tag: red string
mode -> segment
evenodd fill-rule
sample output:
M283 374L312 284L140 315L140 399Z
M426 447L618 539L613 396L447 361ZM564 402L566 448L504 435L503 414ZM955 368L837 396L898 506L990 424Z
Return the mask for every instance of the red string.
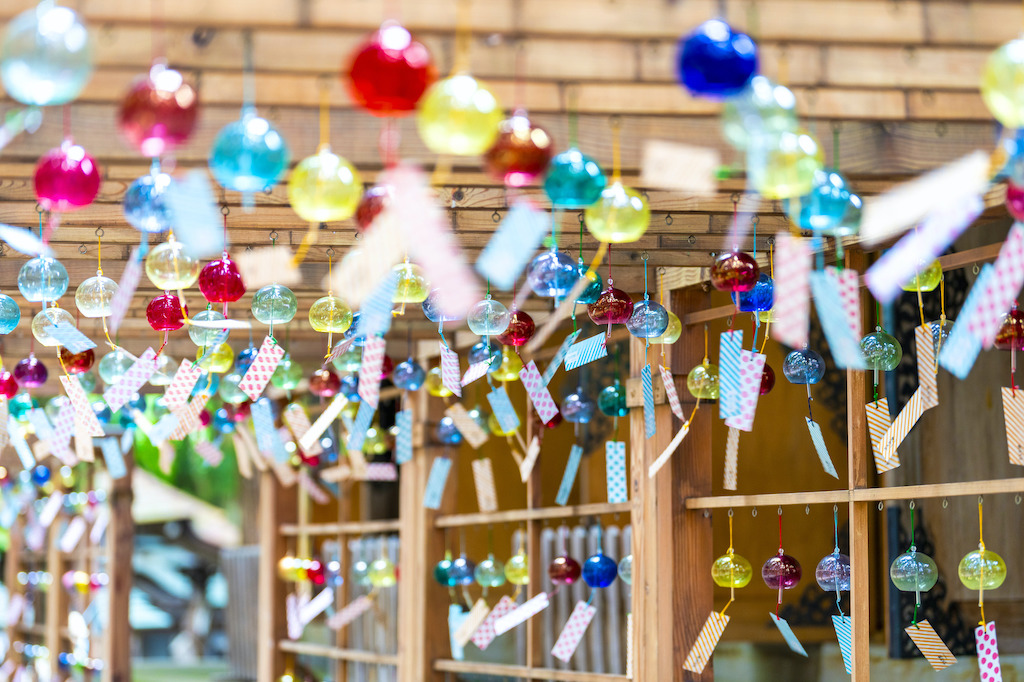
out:
M779 548L780 554L783 550L782 533L782 516L781 511L778 516L779 526Z

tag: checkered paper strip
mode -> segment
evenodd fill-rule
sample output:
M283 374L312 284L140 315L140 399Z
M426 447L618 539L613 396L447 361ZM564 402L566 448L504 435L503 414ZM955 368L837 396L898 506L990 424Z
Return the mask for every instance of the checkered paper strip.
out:
M493 468L490 458L485 457L472 460L472 470L479 511L485 513L497 510L497 500Z
M112 298L110 307L111 311L108 321L111 334L116 333L122 322L139 283L143 266L138 251L138 247L134 247L128 258L119 283L119 288Z
M834 478L838 479L838 474L832 461L824 440L820 426L814 421L807 417L805 419L813 446L825 472Z
M720 339L719 370L719 418L726 419L740 414L739 390L740 386L740 356L742 348L743 334L742 330L731 330L721 334Z
M371 608L373 603L371 599L365 595L357 598L339 610L327 620L327 626L333 630L339 630L346 626Z
M566 663L570 660L596 613L596 607L580 600L575 606L569 618L558 637L551 652L554 657Z
M58 340L59 345L63 346L73 353L81 353L96 348L96 343L86 336L73 325L67 322L60 322L47 330L50 336Z
M482 276L489 279L497 288L506 291L512 288L517 278L531 258L547 232L551 222L546 212L538 210L530 201L516 201L495 231L484 250L477 259L475 267Z
M259 399L285 352L282 346L268 335L263 341L257 354L252 363L237 386L253 401Z
M441 366L442 383L446 388L458 397L462 397L461 370L459 360L457 353L448 347L444 341L439 342Z
M346 445L350 458L362 456L361 450L366 436L367 431L371 425L373 416L376 410L366 402L361 402Z
M792 347L800 348L808 344L809 316L809 280L812 256L807 241L785 232L777 234L774 261L774 321L772 327L772 334L776 341Z
M473 449L479 449L488 439L487 434L473 418L469 414L465 408L461 403L454 403L446 409L446 413L452 420L458 430Z
M300 449L308 456L314 456L322 453L323 449L318 440L314 439L308 448L303 446L302 437L309 431L311 424L307 413L304 407L296 403L291 403L284 410L282 415L285 422L297 441Z
M773 613L768 613L779 630L788 646L793 652L808 658L808 654L794 633L786 620L777 616Z
M511 432L516 430L520 425L520 421L504 386L498 386L486 395L491 407L494 415L502 429L503 432Z
M362 357L358 375L358 394L364 403L376 409L379 403L381 376L386 340L380 337L367 338L363 348Z
M817 314L836 365L845 369L866 369L867 365L860 344L859 336L852 330L846 315L837 280L827 272L811 272L810 277L810 285L814 297Z
M552 359L542 374L542 379L545 386L549 384L551 380L562 364L569 350L573 345L581 333L583 329L577 329L569 334L560 345Z
M210 441L201 440L196 442L194 447L196 452L203 459L204 463L211 467L219 466L223 460L223 453L217 445Z
M994 270L982 297L968 320L968 327L974 337L981 342L984 348L990 348L1001 325L1003 316L1010 308L1024 285L1024 223L1017 222L1012 226L994 264Z
M314 447L314 444L327 429L336 419L348 402L344 395L339 393L332 400L307 431L300 437L299 445L304 451L308 451Z
M977 660L981 682L1002 682L1003 678L995 625L993 621L975 627L975 632Z
M198 431L201 427L200 415L209 400L209 394L201 392L197 395L185 406L177 410L175 414L179 417L178 425L170 436L171 440L179 441L184 439L189 434Z
M737 398L739 407L738 412L732 416L725 419L726 426L746 431L752 431L756 409L760 395L762 375L767 356L762 354L751 351L741 350L739 365L740 370L738 394Z
M489 370L491 363L489 359L470 365L461 380L461 385L465 386L483 377Z
M514 610L516 606L515 602L507 595L502 597L479 626L474 631L470 639L480 650L486 650L489 645L496 638L497 634L494 627L494 623L500 618Z
M716 612L711 612L688 655L683 664L685 670L698 674L703 672L723 632L729 621L729 616Z
M567 372L599 359L606 357L608 353L606 339L606 332L602 332L594 336L574 344L568 350L564 359L564 365Z
M650 364L646 364L641 371L641 379L643 399L644 432L645 438L649 439L655 435L657 431L657 426L654 403L652 372Z
M532 360L520 370L519 377L533 405L544 424L550 422L559 412L549 392L543 383L534 361Z
M522 460L519 465L520 474L522 483L526 483L532 473L541 449L539 436L535 436L531 441L525 456ZM514 457L516 452L513 448L512 452Z
M583 450L579 445L574 444L571 448L568 460L566 466L556 497L556 504L563 506L567 504L575 481L582 458Z
M397 464L401 465L411 460L413 455L413 415L411 410L402 410L396 414L396 428L397 430L395 452L395 460Z
M394 295L396 290L399 276L396 270L391 270L364 301L360 307L359 327L356 333L369 339L386 334L391 326L393 316L392 312Z
M59 378L75 412L76 420L82 423L92 436L102 436L104 431L91 407L87 396L81 385L79 377L74 375L70 376L64 375Z
M116 384L110 387L104 392L103 398L112 411L117 411L136 394L139 390L149 379L155 370L155 363L156 353L151 347L146 350L121 378Z
M50 442L54 454L66 464L73 465L77 459L70 451L69 445L75 429L75 410L70 404L64 404L53 420L53 432Z
M648 474L649 478L653 478L668 461L672 455L688 434L690 426L689 423L684 423L680 429L675 435L668 445L649 467Z
M845 318L853 336L859 340L862 336L860 289L860 277L856 269L838 268L834 266L826 266L825 271L836 282Z
M738 448L740 431L736 428L729 428L726 444L723 479L723 488L727 490L736 491L738 484Z
M433 462L428 477L424 494L424 507L435 510L440 507L445 487L452 465L451 459L444 457L436 457Z
M934 629L926 619L905 628L908 635L935 670L940 671L955 664L956 658L942 641Z

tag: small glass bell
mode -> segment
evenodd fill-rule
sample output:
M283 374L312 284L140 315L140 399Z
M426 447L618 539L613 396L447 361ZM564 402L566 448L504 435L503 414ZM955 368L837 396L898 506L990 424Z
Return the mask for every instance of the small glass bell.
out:
M582 574L582 569L579 563L574 559L566 555L562 555L554 558L548 568L548 574L551 581L555 586L562 586L571 585L580 579Z
M93 68L91 35L81 19L72 9L57 5L53 2L40 2L35 6L20 13L7 25L0 51L0 74L6 94L25 105L50 106L65 104L75 99L89 81Z
M310 325L315 331L323 333L344 333L350 328L353 318L353 313L350 307L339 297L332 295L328 295L317 300L310 308L308 315Z
M146 313L147 321L154 330L160 332L174 331L181 328L184 324L184 319L188 314L187 306L182 303L177 295L166 292L154 297L147 306Z
M600 325L624 324L629 320L634 308L633 301L627 293L612 286L612 280L608 279L608 286L601 294L596 302L587 306L589 316L594 323Z
M738 307L741 312L757 312L770 310L774 304L774 284L772 279L767 273L760 273L753 287L746 291L737 293Z
M747 35L734 30L725 22L719 19L712 19L701 24L679 42L677 54L677 76L686 89L693 95L717 98L725 98L740 94L758 70L757 44Z
M590 422L597 408L597 404L591 399L583 393L581 389L577 388L576 392L569 394L562 403L561 408L561 412L564 418L567 422L585 424Z
M202 267L198 279L198 288L209 303L225 303L238 301L245 293L246 289L236 263L225 252L220 259L212 260Z
M165 199L166 192L174 181L171 176L154 168L152 172L136 179L125 192L122 207L126 220L139 231L149 233L159 233L167 231L171 226L172 218Z
M282 135L269 121L258 116L254 108L247 107L239 120L229 123L219 131L211 147L208 161L211 172L218 183L226 189L247 193L260 192L273 185L288 167L289 151Z
M44 346L52 347L59 345L59 341L50 332L56 324L75 325L74 317L66 310L55 307L50 307L42 310L34 316L31 326L32 333L37 342Z
M584 563L582 567L582 577L585 583L593 589L608 587L614 582L618 574L618 569L617 562L612 558L604 554L599 549L598 553L588 558Z
M815 578L820 588L827 592L834 592L850 591L851 585L851 567L849 557L836 550L821 559L818 564L815 571Z
M360 45L352 56L348 66L346 83L353 100L358 106L376 116L389 117L403 116L413 111L426 90L437 78L437 70L426 47L412 36L408 30L396 21L385 22Z
M902 348L896 338L877 327L875 331L865 336L860 343L868 369L876 371L893 371L899 364L903 356Z
M701 364L694 367L687 375L687 388L693 397L703 400L717 400L719 396L719 369L717 365L709 362L705 359Z
M599 199L584 210L586 228L598 241L615 244L635 242L647 231L650 221L650 210L647 202L639 191L625 186L617 180L603 190Z
M612 417L623 417L628 416L629 412L626 402L626 393L625 388L616 379L615 383L604 388L599 395L598 400L598 407L604 415Z
M118 114L118 127L125 139L146 157L159 157L180 146L189 138L197 121L198 113L198 94L184 79L180 72L170 68L161 61L156 61L145 76L136 79L121 103Z
M442 375L440 367L433 367L428 372L424 384L429 394L434 397L444 398L453 395L452 393L443 383Z
M438 154L451 154L459 156L477 156L485 153L493 144L499 133L499 125L503 116L502 107L491 90L468 74L460 73L435 82L430 87L419 102L416 122L420 137L430 150Z
M717 290L734 293L747 292L753 289L759 283L760 269L754 258L746 253L733 250L718 257L712 267L710 275L712 284Z
M714 583L720 587L739 588L745 587L750 583L753 573L750 562L742 556L731 551L719 557L714 562L711 570Z
M420 267L406 261L397 265L393 269L398 275L395 291L392 299L392 303L420 304L425 303L430 292L429 284Z
M521 549L518 553L512 556L505 565L505 576L511 584L519 586L525 585L529 583L528 559L526 552Z
M99 191L101 177L98 165L93 158L80 146L67 140L59 147L52 149L41 157L37 165L34 176L34 185L37 201L44 210L58 212L70 212L89 205L94 201Z
M280 389L288 391L295 390L298 386L304 373L303 369L299 363L291 358L290 354L285 354L280 361L271 376L271 384Z
M560 299L565 297L576 283L578 276L577 265L569 255L553 248L540 254L533 259L526 270L526 278L528 283L535 295Z
M942 267L937 259L929 264L919 263L919 269L912 278L900 287L905 291L916 292L928 292L932 291L938 287L942 278Z
M534 124L523 111L515 111L511 117L500 122L498 126L498 136L484 156L486 166L491 175L510 187L522 187L532 183L543 174L551 160L553 152L551 136L542 128Z
M175 240L170 240L151 248L146 258L145 267L146 273L151 282L159 289L170 291L189 288L198 280L201 266L200 261L187 254L183 244Z
M668 319L668 323L665 330L661 335L650 340L651 344L655 344L670 345L675 343L680 337L682 333L682 325L678 316L671 311L667 311Z
M272 284L263 287L257 291L252 300L251 309L253 316L260 322L267 325L284 324L291 321L297 313L298 306L296 297L290 289L282 285Z
M435 434L439 443L447 445L457 445L461 443L463 439L461 432L459 431L451 417L445 416L440 419L436 428Z
M398 389L409 391L415 391L422 387L425 380L426 374L425 370L414 360L411 357L406 360L398 364L394 369L392 375L392 382Z
M505 331L508 326L510 319L509 311L504 305L488 296L474 305L470 310L467 316L467 323L470 331L480 336L496 336Z
M346 159L332 152L329 145L322 144L315 155L307 157L298 163L292 171L287 187L288 198L292 208L302 220L312 223L336 222L346 220L354 215L362 196L362 180L356 168Z
M504 572L505 568L504 562L495 559L493 553L477 565L474 571L474 578L477 583L485 588L496 588L502 586L507 580Z
M630 317L626 324L627 329L632 336L642 339L650 339L659 337L667 330L669 321L668 312L662 305L649 299L644 299L635 304Z
M1006 579L1007 571L1006 565L1001 556L991 550L979 549L970 552L962 558L958 566L958 576L962 584L969 590L992 590L1001 586Z
M600 199L601 195L607 184L607 180L602 169L596 160L584 154L576 147L571 148L554 156L550 163L543 187L553 207L558 208L575 209L588 207Z
M4 294L0 294L0 334L8 334L16 328L21 318L21 313L16 301L11 297Z
M535 330L535 324L531 316L527 313L518 309L514 309L510 314L509 324L505 330L495 338L498 342L504 345L516 347L520 347L526 344L533 335Z
M76 307L83 316L89 318L97 318L106 317L111 314L111 303L113 298L119 290L119 285L113 280L100 274L86 279L76 288L75 299Z
M762 578L768 587L774 590L791 589L798 584L802 576L802 570L798 561L790 555L786 554L780 549L778 553L768 559L762 567Z
M817 383L823 378L826 368L824 359L820 354L813 350L805 348L801 350L794 350L786 356L783 366L783 374L790 383L800 385Z
M17 285L22 295L28 302L50 302L58 300L67 291L69 280L67 271L63 265L55 259L47 256L37 256L24 263L19 270Z
M830 234L842 221L850 207L850 190L848 181L837 171L830 169L824 169L815 173L812 188L808 194L783 201L783 207L792 223L799 228L826 234Z
M504 383L519 380L519 373L523 368L523 364L518 354L513 351L507 346L502 348L501 355L501 362L498 368L489 372L490 376L495 380Z

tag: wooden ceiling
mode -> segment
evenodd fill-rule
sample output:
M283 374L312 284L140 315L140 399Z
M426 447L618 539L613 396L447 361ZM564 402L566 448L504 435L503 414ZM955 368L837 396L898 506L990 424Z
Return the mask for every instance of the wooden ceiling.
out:
M611 166L611 116L621 117L623 176L637 180L643 140L654 138L720 148L725 162L741 167L742 161L719 133L718 103L689 97L674 80L674 55L677 38L717 12L758 39L764 74L786 81L797 95L801 114L834 161L836 140L840 167L861 194L869 196L975 149L991 149L999 133L977 91L978 74L991 48L1017 35L1022 21L1020 3L1007 1L823 0L478 0L471 5L471 71L491 84L506 106L513 104L517 57L524 82L522 103L553 135L559 148L567 146L567 104L578 101L580 147ZM151 0L80 0L68 3L82 13L94 33L96 72L82 96L71 107L72 135L99 160L105 180L95 205L64 217L51 243L71 274L71 288L61 304L73 310L73 287L95 271L97 227L104 228L103 272L118 279L129 248L139 236L123 219L120 204L126 187L149 166L119 138L114 111L132 79L149 68L156 43L163 46L171 65L184 71L198 87L204 108L194 139L169 162L180 169L204 166L211 140L223 125L237 118L241 102L244 35L252 32L257 105L288 139L294 161L313 153L318 142L317 105L325 87L331 100L331 145L360 168L365 182L372 182L381 165L378 143L382 122L353 108L338 75L347 56L388 13L394 13L428 45L443 73L452 65L457 0L246 0ZM642 290L642 252L648 252L651 266L679 275L678 267L708 267L732 219L733 200L745 191L742 176L722 182L717 196L699 197L648 189L653 216L650 230L639 242L612 250L616 283L634 292ZM477 159L459 159L438 195L452 210L452 224L471 259L483 248L514 195L483 172ZM61 141L62 116L47 110L42 129L0 150L0 222L32 227L38 220L31 180L36 158ZM298 244L307 228L289 208L283 183L244 212L236 193L223 193L233 245L268 245L273 230L281 243ZM298 358L320 356L325 341L309 327L304 311L320 294L330 246L340 255L357 239L351 223L330 224L303 264L299 315L291 326L291 349ZM23 258L9 250L0 257L0 289L23 303L23 324L3 341L3 354L11 359L28 353L30 308L14 286ZM135 353L158 340L144 320L144 307L156 290L144 280L119 340ZM435 160L418 139L412 119L399 122L401 156L431 167ZM776 202L760 202L758 243L788 225ZM430 335L430 325L414 310L394 326L395 337ZM571 212L562 216L561 247L578 249L578 218ZM195 352L184 331L174 334L168 351L179 357ZM35 4L28 0L7 0L0 9L0 22ZM998 190L989 195L986 219L1005 218ZM532 300L525 307L540 318L551 302ZM83 320L83 332L101 339L100 329ZM188 299L195 310L203 301L195 290ZM588 235L584 253L591 256L596 245ZM540 198L537 187L520 193Z

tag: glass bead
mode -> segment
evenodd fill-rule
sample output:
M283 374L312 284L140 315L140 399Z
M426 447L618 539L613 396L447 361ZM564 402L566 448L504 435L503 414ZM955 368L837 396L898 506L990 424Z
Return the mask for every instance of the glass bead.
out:
M16 328L21 318L21 313L16 301L11 297L4 294L0 294L0 334L8 334Z
M826 368L824 358L814 350L806 349L794 350L786 356L783 366L783 374L790 383L800 385L817 383L823 378Z
M108 317L111 313L111 303L120 286L112 279L102 275L97 275L86 279L76 288L75 299L76 307L83 316L89 318Z
M454 394L443 384L441 371L440 367L435 367L428 371L424 384L429 394L434 397L446 398Z
M236 427L234 422L229 413L225 408L220 408L214 413L212 423L215 429L218 433L226 435L234 432Z
M208 372L215 374L224 374L232 369L234 361L234 351L228 343L222 343L213 348L205 360L198 360L204 353L204 349L197 349L197 365Z
M462 73L438 81L431 85L418 104L417 127L421 138L428 148L435 153L462 156L474 156L483 154L491 147L498 135L498 126L503 117L502 108L495 96L489 89L470 75Z
M235 302L245 294L245 287L241 275L235 262L225 253L222 258L213 260L204 265L199 273L198 282L199 289L208 302L215 303Z
M840 553L836 550L819 561L815 571L815 578L820 588L827 592L834 592L850 591L851 585L851 568L849 556Z
M44 346L52 347L60 345L58 339L50 334L54 326L61 323L75 327L74 317L67 311L61 308L51 307L42 310L34 316L31 326L31 330L36 341Z
M732 251L718 257L712 267L710 275L712 284L717 290L735 293L751 291L759 281L760 269L753 257L744 252Z
M776 381L776 377L773 369L766 363L762 372L761 382L759 391L760 395L765 395L771 392L774 387Z
M443 444L448 445L457 445L461 443L463 439L461 432L460 433L451 417L446 416L441 418L437 425L435 433L438 441Z
M899 365L903 354L901 346L895 337L881 330L877 330L865 336L861 341L860 345L866 361L867 369L878 371L892 371Z
M381 455L388 451L388 446L384 430L378 425L373 425L367 429L362 446L362 452L370 456Z
M632 300L627 293L612 286L612 281L609 279L608 286L601 294L596 302L587 306L588 314L593 323L598 325L625 324L632 314L634 305Z
M292 208L300 218L310 223L333 222L346 220L354 215L362 195L362 180L357 170L348 160L333 153L328 145L321 145L317 153L302 160L293 169L287 185L287 194Z
M252 300L251 309L253 316L262 323L267 325L284 324L291 321L297 313L298 307L297 300L293 292L287 287L277 284L272 284L263 287L257 291Z
M1000 555L990 550L980 549L970 552L962 558L958 566L958 576L962 584L968 589L973 591L998 589L1006 579L1007 571L1006 564Z
M703 23L680 41L677 52L677 77L692 95L719 98L725 98L739 94L747 85L758 69L757 45L748 35L734 30L722 20L713 19Z
M98 194L101 181L100 170L94 159L80 146L66 140L60 147L52 149L42 156L36 167L34 178L35 193L39 204L45 210L57 212L66 212L73 211L91 204Z
M354 372L360 370L362 359L362 350L358 347L353 347L348 350L337 357L332 363L335 368L340 372Z
M473 345L468 354L468 363L472 365L488 360L490 361L490 371L493 371L500 367L502 359L502 350L501 345L487 338Z
M752 567L749 561L740 555L730 552L717 558L713 563L711 571L714 583L720 587L741 588L745 587L750 583L753 573Z
M501 362L498 368L489 372L490 376L495 380L504 383L519 380L519 373L523 368L523 364L519 355L506 346L502 348L501 355Z
M366 561L359 559L352 563L351 572L352 580L356 585L364 587L370 587L371 583L368 575L369 567Z
M598 407L603 414L610 417L623 417L628 416L629 412L626 402L626 394L625 387L616 381L616 383L606 387L602 390L598 397Z
M857 235L859 232L863 211L863 201L861 197L854 193L850 193L847 208L842 218L837 225L828 230L821 231L822 236L830 236L838 238Z
M271 377L271 384L277 388L287 391L295 390L298 386L303 376L303 369L300 364L291 357L290 354L285 354L280 361Z
M396 566L389 559L381 557L370 563L367 573L367 577L371 585L375 588L386 588L394 586L397 582Z
M159 157L183 144L193 132L198 116L198 94L184 79L181 73L158 61L151 68L147 74L134 82L122 102L118 114L118 123L121 133L134 148L147 157Z
M179 365L170 355L165 352L156 357L155 364L155 369L148 382L154 386L166 386L171 383Z
M180 242L174 240L158 244L149 251L145 263L145 271L152 284L159 289L172 291L191 287L198 279L201 266L200 261L187 254L184 245Z
M37 256L24 263L19 271L17 285L22 295L28 302L53 302L60 298L67 291L69 280L67 271L63 265L55 259L47 256Z
M576 146L556 155L551 160L543 185L544 190L554 208L576 209L588 207L600 199L602 192L607 185L607 178L596 160L584 154Z
M258 354L259 350L255 346L251 344L244 349L236 354L234 364L235 371L243 374L248 371Z
M762 75L755 75L739 94L726 100L722 112L723 131L726 138L737 149L746 149L753 140L770 142L785 132L794 132L798 127L795 96L789 88L774 82Z
M613 244L635 242L647 231L650 220L650 210L647 202L637 190L627 187L617 180L609 185L602 191L599 199L584 210L585 222L588 231L599 241Z
M330 398L335 396L341 388L341 379L335 372L328 368L321 368L314 371L309 380L309 384L310 392L315 396L325 398Z
M86 393L95 391L98 379L96 371L91 370L87 372L79 375L79 381Z
M474 581L474 575L476 566L474 562L469 559L463 554L453 561L448 571L448 584L450 587L471 585Z
M494 588L502 586L507 581L504 571L506 566L500 560L496 560L493 554L489 554L487 558L479 563L474 570L474 578L477 583L485 588Z
M244 374L234 371L224 375L218 387L218 394L226 404L239 404L248 401L249 397L239 386Z
M195 345L202 347L209 345L218 337L222 330L214 328L209 328L197 326L189 326L188 333L190 338ZM195 321L204 322L214 320L219 321L225 319L223 314L218 311L210 309L206 309L198 312L191 318Z
M562 401L561 412L564 418L567 422L585 424L590 422L597 408L596 403L582 392L580 388L577 391L569 395Z
M154 297L147 306L146 313L147 321L155 331L174 331L181 328L184 324L183 317L187 317L188 313L187 306L182 303L177 295L166 292Z
M412 36L409 31L395 21L385 21L378 30L371 34L357 49L352 56L348 66L346 84L354 103L376 116L401 116L413 111L426 90L437 79L437 70L426 47Z
M60 358L62 367L70 374L76 375L88 372L91 368L95 361L95 354L93 349L88 349L79 353L74 353L65 347L60 348Z
M522 187L532 183L543 174L551 160L553 152L553 144L550 135L541 127L533 124L523 111L517 111L509 118L501 121L498 126L498 136L484 156L486 167L493 177L510 187Z
M516 555L512 556L505 565L505 575L509 583L520 586L529 584L528 559L527 554L521 549Z
M430 292L429 283L423 274L419 266L406 261L397 265L393 269L398 275L395 291L391 301L395 303L420 304L425 302Z
M927 591L934 587L938 580L939 574L935 561L930 557L911 548L911 551L905 552L897 556L893 561L890 567L890 578L893 584L898 590L906 592L916 592Z
M1015 220L1020 221L1024 220L1024 190L1011 180L1007 182L1007 187L1005 203L1008 210Z
M773 307L774 301L774 284L772 279L767 273L760 273L754 286L747 291L741 292L737 294L739 310L743 312L756 312L769 310Z
M65 104L76 98L88 82L93 70L91 36L78 14L66 7L58 6L52 0L43 2L17 15L7 26L0 49L0 75L6 95L26 105L49 106Z
M749 180L753 187L767 199L788 199L808 194L813 188L816 175L824 166L824 153L818 141L806 131L799 130L794 132L783 132L777 139L753 141L748 150L747 163Z
M922 268L901 287L904 291L917 292L929 292L938 287L942 279L942 267L937 259L929 264L919 263L918 267Z
M502 333L508 326L510 318L509 312L505 306L499 302L489 297L473 305L467 316L467 323L470 331L479 336L495 336Z
M426 318L430 321L436 323L442 321L454 321L462 319L462 316L443 312L438 299L439 289L432 289L421 305L423 311Z
M682 333L682 325L678 316L671 311L667 311L668 319L668 323L665 330L661 335L650 340L650 344L655 344L670 345L675 343L680 337Z
M410 357L396 366L392 374L392 381L397 388L408 391L416 391L423 385L426 375L426 373L422 366Z
M815 173L811 190L805 195L785 200L782 205L791 222L799 228L830 234L841 222L849 209L850 193L849 183L840 173L831 169L823 169Z
M717 400L719 396L719 370L718 366L705 360L702 364L694 367L687 375L687 388L693 397L704 400Z
M159 233L167 231L171 227L172 217L164 195L174 181L170 175L155 170L149 174L139 177L126 190L122 206L126 220L135 228L145 233Z
M220 130L213 143L208 160L210 169L217 182L227 189L249 193L262 191L272 186L288 167L289 151L284 139L276 128L267 120L258 116L253 108L246 108L240 120L228 124Z
M28 357L19 361L15 366L13 373L13 377L17 384L29 388L33 388L41 386L45 383L48 377L48 372L44 364L31 352ZM13 401L10 406L12 413L15 412Z
M982 72L980 87L983 99L993 116L1004 126L1009 129L1024 128L1024 39L1015 39L1003 44L989 55Z
M798 561L790 555L784 554L781 549L778 554L768 559L762 567L762 579L771 590L790 589L798 584L802 575L802 570Z
M0 394L7 398L9 400L17 394L18 390L18 385L17 380L13 374L5 369L0 368Z
M1004 316L1001 326L996 335L994 343L994 347L1001 350L1024 350L1024 313L1015 307Z
M524 311L516 309L510 312L509 324L503 332L496 337L497 341L504 345L516 347L520 347L526 344L533 335L535 330L535 324L531 316Z
M554 558L548 568L548 574L551 581L555 586L571 585L580 579L582 571L580 564L574 559L566 555L562 555Z
M598 299L604 287L601 276L597 272L591 273L581 257L577 265L577 276L580 278L587 278L589 282L586 287L576 300L576 304L588 304L595 303Z
M376 218L386 206L392 194L391 187L386 185L373 185L364 191L355 212L355 221L358 231L365 232L370 228Z
M629 554L622 559L618 564L618 578L628 585L632 584L633 555Z
M450 552L446 552L445 558L438 562L435 566L432 573L435 580L437 582L441 585L447 587L448 585L448 573L452 564L451 556Z
M316 332L333 333L343 333L348 330L352 323L353 315L351 308L341 299L332 295L328 295L319 299L311 306L308 314L310 325Z
M38 407L38 402L27 393L21 393L12 398L9 404L9 414L22 423L27 423L27 412L34 408ZM24 377L26 381L31 381L32 386L27 383L22 384L27 387L33 387L41 385L45 382L45 367L43 367L43 372L41 380L37 377ZM16 377L18 376L16 367Z
M538 255L531 261L526 270L526 279L531 289L535 295L544 297L563 298L568 294L575 284L578 278L577 265L569 255L554 248Z
M651 300L642 300L635 304L631 315L626 324L627 329L632 336L642 339L650 339L659 337L666 331L669 322L668 311L660 304Z
M582 578L587 585L592 588L604 588L610 586L617 579L618 569L617 562L612 558L600 552L588 558L584 563L582 567Z

